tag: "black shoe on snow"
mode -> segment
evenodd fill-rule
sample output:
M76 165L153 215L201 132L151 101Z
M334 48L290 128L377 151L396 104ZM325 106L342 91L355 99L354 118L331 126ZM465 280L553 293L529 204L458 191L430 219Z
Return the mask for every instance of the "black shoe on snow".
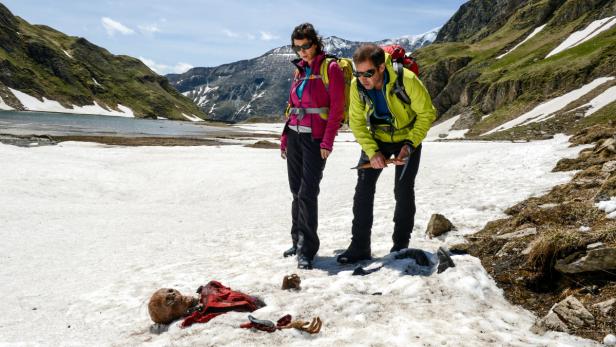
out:
M408 244L394 244L392 248L390 249L390 253L399 252L400 250L408 248Z
M349 248L344 252L337 256L337 262L343 264L355 263L364 260L371 260L372 258L369 250L359 251L353 248Z
M305 256L299 256L298 259L298 269L302 269L309 270L313 269L312 259L309 258Z
M292 247L283 252L283 257L287 257L296 255L297 251L297 248L294 246L292 246Z

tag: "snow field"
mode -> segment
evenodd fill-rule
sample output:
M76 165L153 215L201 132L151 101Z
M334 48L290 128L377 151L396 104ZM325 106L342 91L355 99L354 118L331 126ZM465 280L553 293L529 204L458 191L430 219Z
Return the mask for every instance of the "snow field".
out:
M354 266L338 266L334 255L350 243L351 211L356 172L349 170L359 158L359 147L348 132L339 136L321 183L319 233L322 244L313 271L297 270L295 258L282 259L282 253L290 244L290 197L285 164L278 151L231 146L215 147L119 147L69 142L47 147L25 148L1 145L0 198L3 241L0 245L0 295L10 298L0 321L0 344L55 345L264 345L319 346L349 345L472 346L482 345L545 346L590 345L594 342L555 332L540 337L527 331L536 318L529 312L509 304L475 257L453 256L457 266L441 274L409 275L403 271L415 261L383 259L384 269L364 277L350 276ZM559 158L575 156L580 148L569 148L565 137L557 136L554 140L518 144L471 142L424 143L421 167L416 181L417 215L411 246L432 253L441 245L460 241L462 235L478 230L490 219L502 217L505 207L570 179L572 173L549 173ZM240 329L238 325L246 320L247 313L229 313L183 330L175 323L163 335L150 335L147 300L158 287L173 287L188 295L213 278L236 290L259 296L269 305L253 313L256 317L274 320L288 313L305 321L319 315L325 324L319 335L309 336L290 329L270 334ZM374 257L385 256L391 246L393 207L393 171L386 167L377 186L372 249ZM423 232L432 213L443 213L459 230L440 239L427 240ZM297 272L302 279L302 291L290 292L279 290L283 276Z

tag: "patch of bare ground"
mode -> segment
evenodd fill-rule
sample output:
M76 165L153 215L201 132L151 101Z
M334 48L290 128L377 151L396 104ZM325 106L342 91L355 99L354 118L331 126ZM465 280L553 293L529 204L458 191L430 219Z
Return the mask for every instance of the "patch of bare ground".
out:
M616 196L616 121L584 129L570 139L571 145L594 144L593 148L582 151L577 159L563 159L555 167L555 171L579 170L570 182L555 187L543 196L530 198L511 207L505 211L509 217L487 223L483 229L467 238L469 243L466 247L469 253L480 258L484 266L504 292L507 299L532 311L541 318L550 312L560 319L565 319L551 310L553 306L571 295L578 299L594 317L594 321L580 325L568 324L564 330L583 337L601 341L607 334L616 332L616 303L606 307L616 295L616 219L608 219L606 213L598 209L596 203Z

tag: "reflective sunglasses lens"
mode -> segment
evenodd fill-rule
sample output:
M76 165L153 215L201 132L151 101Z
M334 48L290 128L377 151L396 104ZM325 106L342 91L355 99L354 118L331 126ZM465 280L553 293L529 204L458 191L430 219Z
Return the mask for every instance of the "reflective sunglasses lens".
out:
M353 74L356 77L363 77L368 78L372 77L375 73L376 70L375 69L371 69L364 72L354 71Z

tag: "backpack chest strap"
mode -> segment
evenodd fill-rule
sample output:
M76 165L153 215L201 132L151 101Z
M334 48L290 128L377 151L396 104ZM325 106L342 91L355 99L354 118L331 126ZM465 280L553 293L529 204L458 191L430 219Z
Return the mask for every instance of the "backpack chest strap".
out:
M304 118L305 114L328 114L329 112L329 108L327 107L315 108L301 108L293 107L289 109L289 114L295 114L300 121Z

